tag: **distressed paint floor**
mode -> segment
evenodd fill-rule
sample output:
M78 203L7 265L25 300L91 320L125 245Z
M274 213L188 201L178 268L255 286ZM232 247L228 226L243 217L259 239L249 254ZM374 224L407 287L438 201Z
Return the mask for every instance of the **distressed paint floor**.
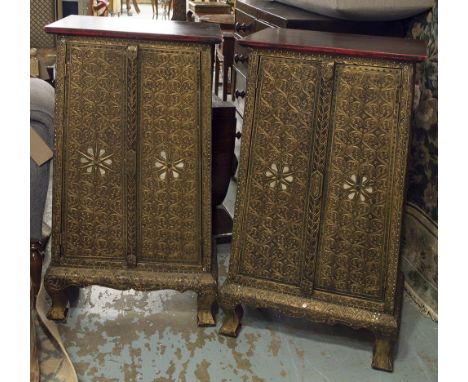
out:
M97 286L75 290L67 321L59 326L63 341L75 366L80 382L199 382L285 382L408 382L437 381L438 360L437 345L438 324L422 315L409 297L405 295L400 336L392 374L371 369L372 337L367 331L356 331L343 327L332 327L312 324L304 320L289 318L268 310L245 309L242 328L237 340L217 335L224 315L218 311L216 328L198 328L196 324L196 295L192 292L180 293L168 290L151 292L119 291ZM62 382L54 372L60 368L58 354L43 332L39 330L41 342L41 368L44 382ZM218 245L219 276L221 284L226 277L229 258L230 244ZM230 187L225 203L226 207L232 210L236 187ZM50 224L51 210L51 196L49 192L46 208L45 221Z
M311 324L303 320L288 318L268 310L246 309L241 332L237 340L217 335L223 314L218 312L218 326L211 328L197 328L196 323L196 296L193 292L180 293L168 290L152 292L118 291L102 287L95 286L76 291L75 298L66 323L60 325L62 336L75 366L80 381L141 381L145 382L194 381L212 382L231 381L253 382L268 381L383 381L437 381L437 324L422 315L406 296L404 302L402 328L393 373L378 372L370 368L372 345L372 336L364 331L356 331L343 327L331 327ZM224 280L230 246L226 244L218 246L220 277Z

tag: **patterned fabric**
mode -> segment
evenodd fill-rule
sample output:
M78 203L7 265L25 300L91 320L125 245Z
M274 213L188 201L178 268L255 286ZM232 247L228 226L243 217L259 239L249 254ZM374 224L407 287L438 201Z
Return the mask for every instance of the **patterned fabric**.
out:
M409 174L408 200L418 206L436 223L438 218L438 99L438 52L437 35L438 31L437 14L437 0L432 10L414 19L410 25L408 33L408 37L417 39L426 40L428 57L426 61L417 65L414 105L413 134Z
M427 216L421 209L409 203L406 208L403 230L402 255L402 268L405 275L406 289L415 302L419 305L422 311L429 314L433 319L437 320L438 302L438 263L437 248L438 242L437 231L437 227Z
M55 47L55 39L53 35L45 33L43 29L45 25L49 24L55 20L55 0L30 0L30 47L40 48Z
M438 91L438 46L437 42L438 26L437 18L438 12L438 5L436 0L433 9L413 19L409 24L407 37L427 41L428 60L417 65L416 71L412 144L411 149L409 167L408 203L405 215L402 249L402 267L406 281L406 288L417 304L434 319L437 319L438 295L438 259L437 236L438 202Z

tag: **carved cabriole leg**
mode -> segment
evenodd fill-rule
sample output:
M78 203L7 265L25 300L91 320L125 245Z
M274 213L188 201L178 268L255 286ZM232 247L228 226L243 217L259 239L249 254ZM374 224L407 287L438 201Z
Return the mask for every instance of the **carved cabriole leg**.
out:
M216 294L205 294L199 293L197 301L198 307L197 316L198 326L204 327L205 326L215 326L216 324L214 313L216 301Z
M393 371L393 352L394 338L389 336L377 335L376 336L374 343L373 353L372 368L387 371Z
M30 241L30 274L34 299L35 300L40 288L41 281L41 277L43 258L43 245L41 241Z
M225 318L224 319L223 324L220 330L220 334L232 337L237 337L241 326L241 321L243 314L243 309L241 305L230 306L226 305L221 305L222 308L225 314Z
M51 298L52 304L47 314L47 318L51 320L61 321L65 320L68 309L67 308L68 298L65 289L57 289L46 282L45 284L45 288L47 292Z

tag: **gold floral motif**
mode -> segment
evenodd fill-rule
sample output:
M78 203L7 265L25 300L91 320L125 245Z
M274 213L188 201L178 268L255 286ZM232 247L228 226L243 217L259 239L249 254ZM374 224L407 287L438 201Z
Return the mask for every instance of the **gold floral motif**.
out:
M167 176L171 176L175 179L179 178L183 170L185 165L182 159L176 160L172 160L170 153L169 153L164 150L160 152L159 156L156 160L155 165L158 170L160 179L165 180Z
M373 191L373 189L367 177L365 176L361 176L353 174L349 179L347 179L343 185L343 187L348 193L348 198L352 200L356 197L363 202L368 198Z
M292 170L291 172L288 165L272 163L269 169L265 173L266 177L270 179L268 180L270 188L279 188L284 191L287 187L293 181Z
M101 176L105 175L106 171L111 171L112 159L113 154L105 154L105 149L99 148L97 142L93 148L89 147L85 153L81 151L78 152L82 155L79 162L83 165L80 167L85 169L87 174L99 172Z

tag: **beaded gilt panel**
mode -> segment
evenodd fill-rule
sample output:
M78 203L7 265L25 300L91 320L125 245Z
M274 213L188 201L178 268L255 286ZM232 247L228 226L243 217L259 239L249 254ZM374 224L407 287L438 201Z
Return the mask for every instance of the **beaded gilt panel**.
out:
M126 89L122 76L125 72L127 55L123 46L72 43L67 46L67 61L65 70L68 82L66 91L67 113L65 119L67 127L63 137L63 172L64 202L62 206L62 217L63 221L62 236L64 257L91 257L123 259L126 251L124 232L126 228L125 178L124 174Z
M310 250L305 244L307 211L310 176L311 156L313 140L314 118L320 80L320 63L315 61L292 62L286 59L266 56L260 59L259 66L260 75L257 86L256 111L252 128L248 192L243 213L248 224L244 225L235 241L234 250L240 253L239 271L241 275L296 287L300 286L302 275L301 265Z
M316 287L329 291L379 300L383 299L387 257L388 223L392 201L392 172L395 162L395 150L398 137L400 89L402 84L402 72L400 68L385 68L372 66L337 64L335 72L334 100L331 120L333 140L331 146L325 197L326 205L322 223L322 232L316 276Z
M146 261L194 263L201 263L200 251L201 223L201 165L199 113L200 91L199 77L200 65L200 53L195 50L165 50L152 48L140 49L140 109L140 136L139 181L141 188L139 192L140 200L139 204L141 245L141 258Z

